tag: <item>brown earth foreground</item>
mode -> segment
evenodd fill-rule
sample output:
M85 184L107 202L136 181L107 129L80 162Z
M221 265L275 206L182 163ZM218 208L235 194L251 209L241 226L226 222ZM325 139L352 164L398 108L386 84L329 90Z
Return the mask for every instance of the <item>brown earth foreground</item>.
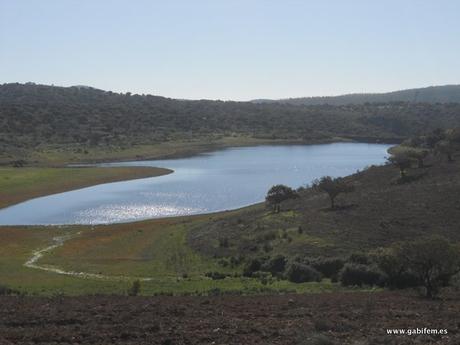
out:
M0 344L137 344L256 344L305 345L352 344L356 345L393 344L460 344L460 299L452 294L441 300L430 301L417 297L415 293L383 292L379 293L341 293L310 295L233 296L211 297L164 297L89 296L75 297L0 297ZM443 336L421 335L387 335L387 328L409 329L426 327L432 329L447 329L448 334Z

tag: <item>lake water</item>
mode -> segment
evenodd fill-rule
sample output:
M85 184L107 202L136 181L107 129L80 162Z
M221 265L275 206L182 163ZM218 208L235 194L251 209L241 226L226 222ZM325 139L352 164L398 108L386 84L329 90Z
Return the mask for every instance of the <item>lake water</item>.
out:
M321 145L263 146L225 149L188 158L129 162L102 164L102 166L153 166L173 169L174 173L164 176L104 184L34 199L0 210L0 225L46 225L69 224L101 224L136 221L144 219L204 213L233 209L262 201L268 189L274 184L284 184L294 187L302 186L323 175L338 176L345 176L371 165L384 163L389 145L354 143L334 143Z

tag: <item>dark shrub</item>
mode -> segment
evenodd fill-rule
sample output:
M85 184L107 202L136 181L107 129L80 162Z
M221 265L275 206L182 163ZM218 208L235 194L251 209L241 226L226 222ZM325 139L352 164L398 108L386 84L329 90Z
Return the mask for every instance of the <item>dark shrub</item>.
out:
M409 271L405 271L398 275L394 277L394 278L391 283L389 283L386 285L392 288L402 289L406 288L415 287L420 285L420 281L418 277L413 273ZM388 278L387 281L388 282Z
M349 258L348 261L348 262L365 265L369 265L370 264L370 260L368 256L367 255L363 253L358 252L356 253L352 253Z
M347 286L377 285L381 285L384 278L381 272L374 267L361 264L347 263L340 272L339 279L342 285Z
M299 263L292 263L288 268L286 274L287 279L292 282L297 283L309 282L314 281L321 281L322 277L321 273L314 269L313 267Z
M261 270L269 272L273 274L279 273L284 271L286 267L287 259L282 255L277 255L269 260L263 264Z
M269 243L265 243L262 248L264 251L265 252L267 253L273 250L273 246Z
M242 258L240 257L236 257L232 256L231 258L230 256L230 263L231 267L235 267L241 264L242 260Z
M345 264L343 259L339 258L318 258L316 259L311 261L310 265L325 276L326 277L331 278L338 275L338 274Z
M229 246L229 242L228 238L224 237L225 238L219 238L219 247L226 248L230 247Z
M208 290L207 293L208 296L220 296L224 293L223 292L220 288L215 288Z
M6 286L2 285L0 285L0 295L8 295L15 294L18 292L16 291L11 289Z
M223 258L219 260L218 259L218 264L219 264L224 267L226 267L230 265L230 263L228 259L227 258Z
M252 259L251 261L246 264L243 270L243 276L250 277L251 277L253 273L261 270L262 264L262 260L255 258L257 259Z
M226 276L227 275L219 272L208 272L204 274L206 275L204 276L211 278L213 280L220 280L225 278Z
M274 230L266 232L262 235L262 239L266 241L270 241L275 240L278 236L278 232Z
M140 293L141 289L141 284L140 280L134 280L130 288L128 290L128 295L131 296L136 296Z

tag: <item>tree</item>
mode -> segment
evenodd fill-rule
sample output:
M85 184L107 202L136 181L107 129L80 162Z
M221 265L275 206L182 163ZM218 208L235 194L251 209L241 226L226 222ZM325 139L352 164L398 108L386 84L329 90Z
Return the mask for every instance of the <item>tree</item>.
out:
M405 152L397 151L392 153L392 154L388 159L388 160L391 164L395 165L399 168L400 172L401 179L407 178L406 177L406 170L411 167L411 160L407 153Z
M291 188L287 186L283 185L276 185L272 187L271 187L266 196L266 200L267 204L272 205L273 205L275 211L279 211L279 207L280 203L286 200L291 199L297 198L299 196L297 192Z
M409 271L407 261L401 258L401 253L402 255L401 243L396 243L391 246L386 248L378 248L372 252L371 256L373 261L377 264L378 268L385 274L385 286L392 288L403 288L419 286L420 285L418 277Z
M316 189L327 193L330 199L331 205L331 209L335 209L335 199L339 194L344 193L352 192L355 188L349 183L342 178L334 178L330 176L325 176L320 179L313 182L313 187Z
M423 168L424 166L424 160L428 155L429 151L425 149L409 148L407 151L407 156L411 159L412 159L416 160L419 168Z
M448 130L446 135L448 140L452 143L460 143L460 127L456 127L458 128L453 128L449 130Z
M437 294L442 283L448 281L452 276L460 271L460 256L458 248L451 244L447 239L437 236L412 241L402 244L398 252L399 256L408 269L417 276L420 282L426 288L426 297L432 298Z
M429 148L435 148L435 147L437 143L445 138L445 131L439 128L436 128L438 129L433 130L429 135L425 136L425 140L426 144Z

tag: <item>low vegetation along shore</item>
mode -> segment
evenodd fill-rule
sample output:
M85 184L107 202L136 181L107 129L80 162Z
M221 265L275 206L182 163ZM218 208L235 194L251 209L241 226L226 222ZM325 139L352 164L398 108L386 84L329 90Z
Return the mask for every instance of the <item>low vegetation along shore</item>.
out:
M98 184L125 180L158 176L173 172L168 169L148 167L124 167L102 168L96 167L74 168L56 168L28 167L16 168L0 167L0 208L6 207L32 198L76 189Z

